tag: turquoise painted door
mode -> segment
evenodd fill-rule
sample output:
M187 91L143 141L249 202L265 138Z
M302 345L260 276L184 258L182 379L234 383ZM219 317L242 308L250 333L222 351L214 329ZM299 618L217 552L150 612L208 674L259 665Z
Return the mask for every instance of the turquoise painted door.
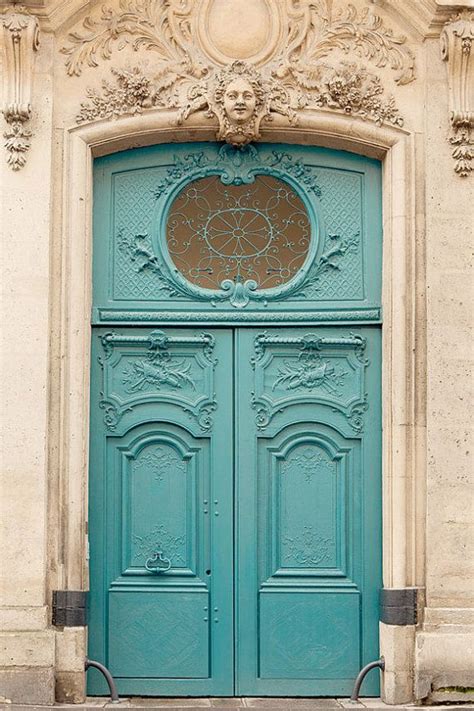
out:
M149 695L233 695L233 444L232 333L226 330L217 336L212 331L120 329L112 333L100 329L93 336L92 419L90 467L91 486L90 513L91 560L90 565L91 590L89 655L105 663L111 670L122 694ZM91 671L89 693L107 693L101 678Z
M90 589L89 656L109 666L123 695L290 695L347 695L361 666L378 657L378 596L381 583L381 303L381 215L380 164L367 158L320 148L263 144L240 149L204 143L152 147L101 158L95 162L90 475ZM106 694L102 678L93 669L88 673L90 694ZM364 694L379 693L375 674L365 682Z
M378 657L378 597L380 586L381 487L380 482L380 342L378 329L330 328L289 328L261 330L247 329L237 332L236 385L236 505L237 509L236 560L236 689L241 695L349 695L360 667ZM377 677L367 680L364 694L377 693Z
M167 329L163 331L136 328L94 333L93 426L91 457L92 611L90 653L108 664L124 694L265 695L347 695L359 668L377 656L377 600L380 583L380 437L379 331L372 327L349 333L346 328L317 328L310 331L300 328L215 330ZM106 691L95 677L90 693Z

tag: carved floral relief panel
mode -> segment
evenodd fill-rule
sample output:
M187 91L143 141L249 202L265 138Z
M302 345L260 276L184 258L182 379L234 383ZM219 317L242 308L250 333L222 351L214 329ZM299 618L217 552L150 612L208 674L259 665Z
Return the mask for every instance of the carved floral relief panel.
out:
M196 471L191 453L183 454L174 443L170 442L168 436L168 441L156 441L143 447L135 456L130 456L125 472L127 479L125 489L126 508L130 511L130 520L123 523L129 526L130 563L129 568L145 568L147 562L158 552L168 561L173 569L192 568L193 564L189 556L195 547L196 541L195 520L191 526L189 519L195 517L193 501L196 484Z
M336 568L341 552L337 550L341 511L341 493L338 486L341 474L341 464L333 459L321 446L313 441L305 441L296 446L285 456L276 454L276 479L275 484L277 500L275 504L279 513L277 539L279 569L301 569ZM315 510L319 510L319 516L315 516ZM323 500L324 508L320 507Z
M315 333L307 333L301 336L290 336L280 337L262 332L255 337L252 362L255 373L255 389L252 395L252 403L258 428L262 433L278 415L294 405L312 402L330 406L332 411L340 415L354 433L360 435L364 427L364 414L368 407L365 389L365 370L369 362L365 355L366 340L362 336L352 333L338 337L320 337Z
M204 332L188 336L173 336L157 329L138 335L131 335L111 331L101 336L103 354L100 358L103 379L100 406L104 411L104 422L109 432L115 432L124 416L151 403L162 403L174 407L176 411L196 424L203 433L212 429L213 420L212 414L216 407L214 388L214 371L216 360L213 354L214 337Z

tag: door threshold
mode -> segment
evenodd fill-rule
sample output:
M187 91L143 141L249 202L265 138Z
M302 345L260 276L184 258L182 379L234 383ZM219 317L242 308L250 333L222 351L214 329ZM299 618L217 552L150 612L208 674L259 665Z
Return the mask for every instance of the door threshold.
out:
M211 708L215 711L225 711L232 709L253 708L268 711L297 711L301 709L307 711L357 711L367 709L371 711L414 711L419 707L414 704L394 705L385 704L380 698L362 698L356 703L351 702L349 698L300 697L296 698L266 697L201 697L197 698L183 697L123 697L119 703L112 704L108 697L88 697L85 703L77 704L57 703L53 705L42 705L8 704L8 711L77 711L98 711L98 709L117 710L122 708L128 711L162 711L166 709L170 711L199 711L204 708ZM436 711L453 711L453 706L436 706ZM472 704L456 706L461 710L474 709Z

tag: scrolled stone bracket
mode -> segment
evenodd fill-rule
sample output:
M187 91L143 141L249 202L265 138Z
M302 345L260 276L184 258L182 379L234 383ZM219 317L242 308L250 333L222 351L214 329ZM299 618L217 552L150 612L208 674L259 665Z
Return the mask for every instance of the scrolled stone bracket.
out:
M455 172L462 177L467 177L474 169L472 161L474 157L474 52L473 46L474 36L474 11L466 9L455 15L450 21L446 23L441 33L441 49L442 59L447 62L448 70L449 107L451 128L448 140L453 147L452 155L455 160Z
M5 86L4 102L2 110L8 128L4 131L5 145L7 152L7 163L16 172L26 164L26 154L30 147L30 140L32 133L26 126L32 115L32 106L31 102L34 67L34 57L39 45L39 26L38 19L23 6L8 6L0 16L0 22L3 34L5 66L4 78Z

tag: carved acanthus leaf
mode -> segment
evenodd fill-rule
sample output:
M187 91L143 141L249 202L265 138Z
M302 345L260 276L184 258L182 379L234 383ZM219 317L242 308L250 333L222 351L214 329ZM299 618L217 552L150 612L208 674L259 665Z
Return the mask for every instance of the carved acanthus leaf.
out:
M315 66L336 49L354 53L369 60L379 67L388 66L397 73L396 80L397 84L406 84L414 79L414 57L410 50L405 46L406 38L385 27L381 18L368 8L359 13L350 3L345 9L334 12L332 0L304 0L293 3L293 9L289 13L287 40L276 74L282 79L290 73L299 85L311 88L311 76Z
M120 0L117 11L104 6L98 19L88 16L83 23L85 33L71 33L68 37L70 45L60 50L69 57L66 63L68 75L81 75L84 65L94 67L98 66L98 57L107 60L111 58L114 48L121 50L129 44L135 52L143 49L152 51L155 55L162 74L198 77L205 73L206 67L197 55L197 51L186 31L186 18L191 11L191 6L182 10L183 3L173 0Z
M451 128L448 139L453 147L452 156L456 160L454 171L462 177L467 177L474 169L472 162L474 158L474 60L472 48L474 41L474 11L465 10L455 15L452 20L445 25L441 34L441 45L442 57L448 64L449 107Z
M39 45L39 27L37 18L29 13L24 6L13 5L4 9L0 17L0 22L3 32L3 38L5 62L4 70L5 74L5 91L2 111L9 128L4 132L5 144L7 151L7 162L14 171L18 170L26 164L26 154L30 147L30 139L33 133L24 125L30 120L32 113L32 107L31 103L34 66L34 54L37 50Z

